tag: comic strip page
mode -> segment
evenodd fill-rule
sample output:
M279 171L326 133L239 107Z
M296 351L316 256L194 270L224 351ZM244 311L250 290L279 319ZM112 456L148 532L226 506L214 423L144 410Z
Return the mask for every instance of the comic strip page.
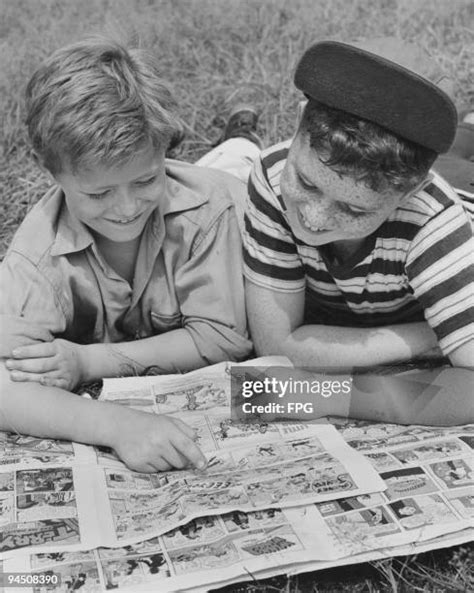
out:
M77 585L84 591L104 591L114 588L137 591L159 590L164 592L182 589L221 585L246 577L250 571L258 578L284 572L301 572L437 548L471 540L474 529L472 519L473 496L471 487L474 426L440 429L370 424L362 422L346 422L338 426L343 437L354 444L377 468L386 481L387 490L292 508L271 508L249 512L237 511L197 518L154 538L115 548L101 548L82 553L61 551L23 555L6 561L5 570L20 570L37 574L58 573L62 576L65 592ZM36 587L34 593L46 590Z
M84 552L40 553L13 559L8 562L8 571L31 572L38 575L61 574L62 586L54 591L70 591L74 582L84 591L92 592L119 588L137 590L141 587L154 587L162 593L203 585L216 578L236 578L245 570L263 570L270 565L279 566L312 557L311 545L324 549L324 541L316 524L311 539L304 542L284 509L269 509L248 513L237 511L219 516L215 515L196 519L157 538L118 548L101 548ZM46 592L46 588L38 587L32 589L35 593Z
M474 528L463 528L458 522L459 531L422 542L414 537L414 532L408 530L410 543L386 546L376 535L365 542L365 551L347 555L341 547L332 544L324 516L332 516L316 504L286 509L270 509L248 513L237 511L218 516L212 515L194 520L157 538L118 548L101 548L82 553L68 552L34 554L17 558L6 562L5 570L30 572L34 574L61 574L63 586L54 590L66 593L79 587L84 591L95 592L117 589L125 591L157 591L161 593L188 589L206 591L209 586L221 586L247 577L249 573L260 579L284 572L296 573L423 551L470 541L474 532ZM363 496L356 500L348 499L342 504L343 508L375 509L384 505L378 493L370 497ZM47 588L35 587L33 593L46 593ZM353 545L355 537L349 536L348 542Z
M94 457L90 448L80 444L57 440L47 439L25 435L10 433L0 432L0 470L7 467L24 468L39 466L43 467L51 465L67 465L75 463L87 463L93 461Z
M89 447L82 457L90 461L78 464L76 449L65 443L24 442L6 434L4 450L14 451L0 473L0 551L5 571L17 571L40 575L61 574L59 591L154 590L164 592L218 585L246 577L250 572L259 577L285 572L299 572L436 548L470 540L474 527L474 425L449 428L389 425L329 418L327 424L295 423L233 422L226 413L229 392L225 365L176 378L145 377L138 380L114 380L112 391L105 390L104 396L157 414L167 409L197 430L199 443L209 460L207 470L144 474L128 471L112 452ZM40 584L29 589L37 593L48 590Z
M108 501L114 527L115 540L109 539L106 545L118 545L161 534L177 526L204 515L237 511L247 511L290 506L336 499L350 495L354 496L382 490L385 486L367 460L361 461L339 436L333 427L326 425L275 425L270 426L271 439L260 442L249 433L250 445L217 450L209 454L209 467L204 471L163 472L158 474L139 474L115 467L104 467ZM201 427L205 425L209 433L218 428L219 422L214 423L204 416Z
M99 475L97 467L81 465L69 466L46 466L26 469L3 469L0 473L0 559L27 550L75 549L86 548L96 544L99 523L96 514L95 500L97 496L95 485Z
M135 542L139 538L155 536L197 517L211 513L221 513L238 510L243 511L297 505L378 491L385 488L369 462L350 448L331 426L321 424L248 422L238 422L229 418L230 400L229 363L221 363L186 375L105 381L101 399L139 407L154 413L174 414L196 430L199 447L208 455L209 464L205 471L164 472L153 476L134 474L119 466L108 452L98 451L98 460L104 469L117 541L109 541L108 546Z
M202 516L239 511L249 511L308 504L384 490L385 485L368 460L348 446L332 426L319 424L289 423L235 422L229 419L230 383L227 364L223 363L185 376L171 377L153 377L152 396L155 405L166 405L197 431L198 441L210 460L206 471L191 470L144 474L132 472L114 458L113 453L86 447L77 452L71 444L9 435L4 438L5 450L17 452L7 456L9 461L0 475L1 529L0 554L4 557L25 548L46 548L49 552L55 544L76 551L100 545L114 547L134 544L163 534ZM119 389L122 403L134 401L137 391L129 388L135 380L125 379L126 389ZM94 498L94 504L80 508L80 497ZM54 458L68 462L60 466L52 464ZM78 464L78 458L91 460L90 464Z
M365 496L350 497L316 505L317 512L322 516L329 530L328 539L344 554L362 553L366 550L432 539L449 532L454 532L474 525L474 426L448 428L406 427L394 425L346 422L339 426L342 435L351 446L363 453L379 472L387 487L386 491Z

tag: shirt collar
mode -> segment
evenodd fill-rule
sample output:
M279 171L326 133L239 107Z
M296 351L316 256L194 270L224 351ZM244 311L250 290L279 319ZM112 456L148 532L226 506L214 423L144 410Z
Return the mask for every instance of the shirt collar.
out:
M56 235L51 251L51 256L65 255L63 254L78 252L86 249L90 245L94 243L94 240L86 225L79 221L76 217L72 216L65 203L65 198L62 189L58 187L53 198L58 201L58 213Z
M198 191L196 186L193 182L193 176L189 174L189 170L194 167L188 164L166 158L166 191L163 199L152 215L151 227L156 235L161 226L161 222L164 216L175 213L190 210L198 207L207 202L208 198ZM93 236L85 225L72 215L65 204L63 190L58 187L53 197L58 203L58 213L56 237L51 250L51 256L57 256L82 251L95 243Z
M196 208L207 202L208 198L202 194L202 182L198 184L194 181L197 176L190 174L195 169L195 165L169 159L166 159L167 189L164 200L162 205L160 204L159 210L165 215Z

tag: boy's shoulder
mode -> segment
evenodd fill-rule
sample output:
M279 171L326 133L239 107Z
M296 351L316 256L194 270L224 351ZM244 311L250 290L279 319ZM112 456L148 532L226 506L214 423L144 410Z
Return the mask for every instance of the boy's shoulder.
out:
M208 203L208 207L218 206L224 208L231 204L235 195L241 196L246 190L246 185L236 177L226 172L166 158L166 169L168 180L172 181L173 190L177 195L173 195L173 200L182 201L192 207L193 201L197 207Z
M61 214L63 206L63 194L61 189L57 187L52 187L46 193L31 209L27 214L17 230L9 247L7 254L14 252L31 261L33 265L38 266L44 258L49 255L57 239L58 231L58 224Z
M262 151L261 156L261 161L264 174L272 186L271 180L279 178L287 159L288 153L293 139L288 139L278 143Z
M468 212L465 208L462 200L453 187L443 178L435 172L431 171L430 176L431 178L429 182L422 190L411 196L400 205L391 218L401 223L410 224L414 230L423 226L449 209L453 216L457 216L469 223L470 221Z
M226 210L235 210L238 217L243 217L242 209L245 202L247 192L245 183L229 173L215 169L195 165L176 160L166 159L167 181L167 203L164 207L167 223L167 229L171 231L170 225L176 228L177 232L188 229L192 232L198 232L210 227Z
M289 149L291 145L293 139L291 138L275 144L263 150L261 154L261 159L265 169L270 169L276 164L282 161L286 161L288 154Z
M254 188L279 210L282 206L277 202L281 196L280 185L280 177L286 163L287 157L293 139L289 139L278 143L262 151L259 159L254 162L254 167L251 176L250 193L252 194Z

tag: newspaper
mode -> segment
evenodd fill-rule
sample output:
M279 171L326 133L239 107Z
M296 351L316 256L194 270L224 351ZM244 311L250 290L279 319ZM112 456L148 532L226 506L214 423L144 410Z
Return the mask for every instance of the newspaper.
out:
M70 466L17 469L12 464L0 479L0 491L6 512L2 527L4 570L36 574L61 573L63 584L57 591L102 591L113 588L135 591L203 590L236 580L309 570L445 546L471 539L474 526L474 425L451 428L408 427L331 419L329 425L284 423L264 427L234 424L220 417L228 392L220 366L174 378L149 377L111 382L105 389L103 396L161 413L160 405L168 405L168 413L177 413L198 429L201 447L211 459L207 472L167 472L159 474L140 474L128 471L109 451L87 449L94 454L94 463L71 462ZM58 516L51 516L41 496L41 519L28 509L24 524L19 524L18 496L66 492ZM41 521L73 525L69 541L35 540ZM31 529L21 545L11 546L12 534ZM177 493L178 510L163 520L172 507L169 493ZM342 483L356 486L336 488ZM371 481L375 473L381 482Z
M20 555L5 561L5 570L30 572L40 574L49 571L61 574L65 584L83 581L83 591L102 591L113 588L134 591L152 591L205 590L250 577L261 578L283 573L296 573L410 553L414 553L470 541L474 532L474 492L472 487L473 473L458 469L472 466L472 448L474 444L474 425L452 428L405 427L361 422L344 422L338 426L340 433L378 467L387 484L386 491L290 508L273 508L249 512L237 511L197 518L156 538L113 549L101 548L82 553L63 552Z
M385 489L383 482L364 456L348 446L332 426L297 423L236 423L229 420L230 384L227 364L223 363L185 376L125 379L112 381L112 392L106 384L103 398L161 411L158 406L166 406L168 413L176 414L197 430L199 442L209 461L206 471L190 470L146 474L129 471L110 451L85 447L86 451L73 455L70 447L59 460L62 465L52 465L52 459L11 452L24 446L12 437L4 437L10 444L8 459L0 473L0 557L6 557L26 549L40 552L57 551L58 546L73 552L101 546L116 547L135 544L164 534L203 516L274 509L330 500L340 497L360 495ZM39 450L61 450L62 444L38 440Z
M57 440L46 439L25 435L0 432L0 467L14 466L17 468L27 468L41 463L42 467L61 464L80 463L86 463L93 460L93 455L89 448L80 444Z

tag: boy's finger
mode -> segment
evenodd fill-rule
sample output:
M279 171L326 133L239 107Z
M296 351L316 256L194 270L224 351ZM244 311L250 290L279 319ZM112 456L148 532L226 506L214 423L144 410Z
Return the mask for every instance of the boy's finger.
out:
M172 468L181 469L186 468L189 464L189 460L170 444L166 451L161 453L161 458L165 460Z
M12 357L16 359L27 359L49 357L56 355L56 349L55 345L51 342L46 343L34 344L15 348L12 352Z
M153 468L152 472L161 471L169 471L173 469L173 466L161 456L160 456L155 460L154 460L153 464L151 464Z
M179 419L173 418L170 419L177 425L179 429L183 432L190 438L194 441L197 439L197 431L184 422Z
M186 458L191 465L198 469L204 469L207 465L207 460L201 450L191 438L187 438L183 436L175 438L173 442L175 447L180 454Z
M12 371L21 371L27 373L43 373L57 370L57 366L53 358L34 358L30 359L23 359L19 360L15 359L8 359L6 362L6 367Z
M25 372L15 370L10 372L10 379L15 382L34 382L38 383L45 384L45 379L42 374L38 374Z

